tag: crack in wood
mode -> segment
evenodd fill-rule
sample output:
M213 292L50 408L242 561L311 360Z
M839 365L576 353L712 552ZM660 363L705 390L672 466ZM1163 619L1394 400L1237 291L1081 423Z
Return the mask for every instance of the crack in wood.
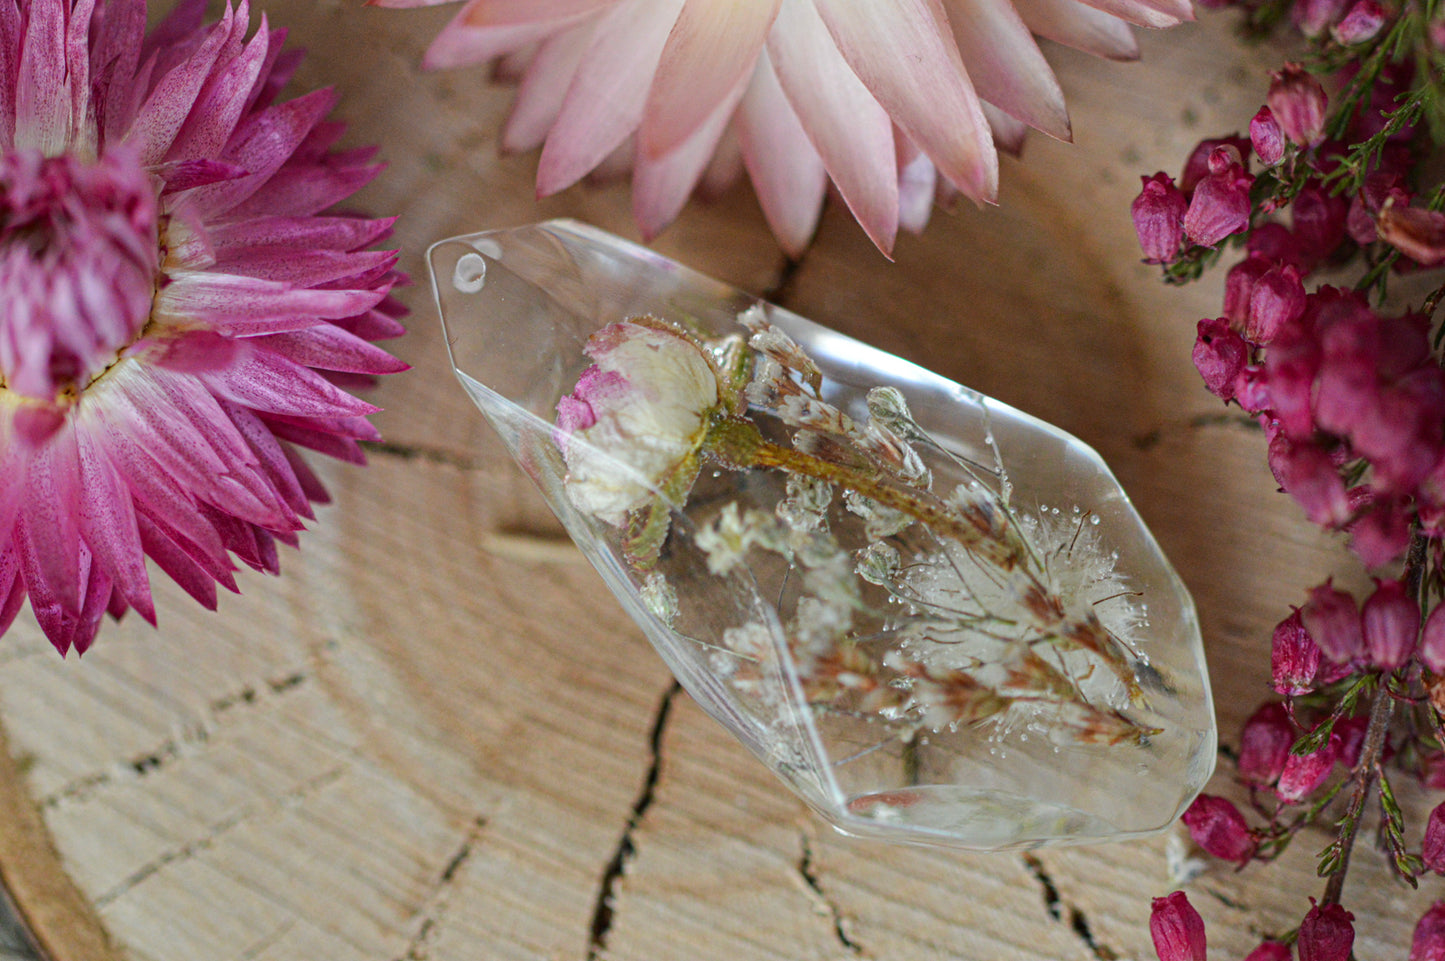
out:
M144 778L152 775L189 753L192 748L207 743L217 728L217 721L237 710L254 707L265 700L256 686L248 685L233 693L213 700L209 705L210 718L187 727L179 737L168 738L152 750L137 755L122 763L117 772L100 772L84 776L41 798L38 805L48 811L68 802L86 800L105 788L137 778ZM271 696L284 696L304 685L310 676L302 671L295 671L277 678L265 680L265 684Z
M1046 910L1051 919L1068 925L1073 934L1081 941L1097 961L1119 961L1119 952L1097 940L1083 911L1063 899L1056 884L1040 859L1032 854L1024 854L1022 860L1025 868L1040 885Z
M762 299L781 306L786 306L786 302L791 296L792 290L804 261L806 254L795 259L785 255L773 283L762 292Z
M649 737L650 761L641 787L612 856L605 867L599 884L591 921L587 961L600 961L615 918L614 896L616 888L636 850L634 839L635 832L653 802L662 767L662 742L673 703L682 689L675 679L660 698Z
M482 460L442 448L388 441L365 441L360 444L366 452L408 461L421 461L454 468L463 471L483 470L484 464Z
M807 887L816 897L818 905L832 920L835 935L840 944L851 954L860 955L864 953L861 945L851 937L847 930L846 918L841 908L825 891L817 874L811 841L808 831L800 831L801 845L801 853L797 869L800 876Z
M408 943L403 953L395 961L426 961L430 956L430 949L436 938L440 923L450 904L452 886L462 868L470 858L474 848L488 824L485 816L478 816L473 822L455 853L448 860L439 875L436 883L416 913L422 920L417 932Z
M1148 451L1159 445L1168 435L1179 434L1188 434L1206 428L1218 427L1243 429L1247 431L1261 431L1260 425L1251 417L1233 412L1201 413L1187 419L1169 422L1134 436L1130 441L1138 451Z
M140 867L109 890L94 898L93 903L97 910L102 909L162 870L170 864L185 860L211 847L230 831L264 814L297 804L311 794L341 780L347 772L345 768L334 768L309 779L290 791L276 797L271 803L255 808L243 808L231 816L211 825L204 835L163 853Z

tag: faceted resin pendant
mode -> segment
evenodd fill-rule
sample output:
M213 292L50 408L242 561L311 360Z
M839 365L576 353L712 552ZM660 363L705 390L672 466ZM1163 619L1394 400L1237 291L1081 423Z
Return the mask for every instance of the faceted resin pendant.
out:
M1017 410L585 225L558 221L440 242L429 252L434 284L456 375L581 548L693 698L818 812L843 832L883 839L984 849L1119 839L1158 831L1172 822L1211 775L1216 747L1210 692L1194 608L1186 590L1100 457L1078 440Z

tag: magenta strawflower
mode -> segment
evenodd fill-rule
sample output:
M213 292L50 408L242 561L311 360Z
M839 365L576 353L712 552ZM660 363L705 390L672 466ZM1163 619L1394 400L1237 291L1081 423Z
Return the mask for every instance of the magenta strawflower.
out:
M106 611L117 617L132 607L154 624L146 556L207 608L216 604L216 584L235 590L233 555L258 570L277 571L276 541L291 544L326 492L295 451L297 445L360 462L359 440L375 436L364 417L375 409L342 389L405 367L370 342L402 333L388 292L397 279L394 253L363 250L388 234L392 221L323 214L377 174L368 151L332 152L341 127L324 119L336 98L327 90L275 103L298 58L281 54L283 33L262 27L247 41L247 0L207 27L204 0L183 0L147 37L145 0L0 0L0 287L6 296L0 334L0 628L7 628L27 596L43 631L60 652L87 650Z

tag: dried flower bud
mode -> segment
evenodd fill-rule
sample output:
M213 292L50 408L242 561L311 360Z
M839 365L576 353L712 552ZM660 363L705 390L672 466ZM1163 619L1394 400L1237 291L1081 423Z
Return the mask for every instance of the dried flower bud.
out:
M1296 0L1291 9L1291 18L1305 37L1315 39L1321 37L1332 24L1339 20L1348 4L1348 0Z
M1363 606L1362 623L1365 652L1372 665L1383 670L1393 671L1406 663L1414 652L1420 627L1419 606L1399 580L1377 581L1376 589Z
M1282 159L1285 146L1284 134L1269 107L1264 105L1250 121L1250 138L1254 151L1265 166L1273 166Z
M1413 935L1409 961L1445 961L1445 901L1437 901L1421 918L1416 927Z
M1245 961L1291 961L1291 952L1288 944L1271 940L1265 940L1246 957Z
M1407 504L1397 499L1388 499L1374 506L1347 528L1350 534L1349 547L1361 560L1367 568L1378 568L1390 563L1403 555L1408 548L1410 539L1410 514Z
M1265 257L1253 255L1236 264L1229 270L1226 276L1224 302L1224 314L1236 329L1243 330L1248 319L1250 304L1254 288L1260 278L1274 266L1273 262ZM1373 220L1370 225L1373 231Z
M1247 138L1237 137L1225 137L1226 138L1207 139L1198 143L1187 160L1180 177L1179 187L1186 197L1191 197L1197 184L1210 173L1210 158L1220 146L1232 146L1239 155L1241 164L1249 155L1251 144Z
M1445 262L1445 213L1387 203L1380 211L1376 224L1379 237L1397 248L1406 256L1424 266L1435 266Z
M1199 182L1195 188L1184 218L1184 231L1190 242L1205 246L1214 246L1228 236L1245 230L1249 224L1251 205L1249 194L1254 179L1244 169L1239 159L1239 151L1230 144L1215 148L1208 158L1210 173Z
M1426 868L1438 874L1445 874L1445 803L1441 803L1432 810L1429 816L1423 838L1421 854Z
M1303 626L1300 610L1296 609L1290 616L1278 624L1273 633L1271 654L1272 686L1277 693L1291 697L1312 691L1323 654Z
M1344 45L1352 45L1365 42L1375 37L1383 26L1387 15L1385 9L1374 0L1359 0L1349 10L1331 32L1335 40Z
M1363 631L1356 602L1351 595L1333 588L1330 581L1311 589L1308 602L1301 610L1303 626L1328 659L1340 663L1347 663L1361 656L1364 648Z
M1276 265L1259 277L1250 294L1245 334L1247 339L1261 345L1267 345L1276 339L1285 327L1296 323L1305 312L1306 294L1298 269L1291 264Z
M1131 215L1139 242L1147 263L1169 263L1177 259L1184 234L1184 219L1188 203L1183 193L1165 173L1160 172L1150 177L1142 177L1142 190L1131 204Z
M1270 442L1267 455L1269 464L1280 485L1303 509L1311 522L1328 527L1336 527L1348 520L1351 514L1350 505L1342 477L1330 454L1313 443L1293 441L1281 433Z
M1159 961L1206 961L1206 941L1203 920L1182 891L1176 891L1163 898L1153 898L1150 922L1151 935Z
M1261 706L1246 722L1242 728L1237 769L1239 776L1247 782L1258 785L1271 785L1282 773L1297 734L1283 705L1274 701Z
M1324 746L1311 753L1303 755L1288 754L1275 791L1276 796L1286 804L1299 803L1323 785L1329 777L1338 758L1340 749L1340 737L1333 733Z
M1230 328L1226 318L1199 320L1197 327L1197 338L1193 353L1194 363L1209 390L1217 396L1228 400L1233 395L1235 379L1244 367L1248 354L1248 346L1240 335Z
M1339 762L1347 769L1354 769L1363 751L1365 737L1368 731L1369 717L1367 713L1337 720L1332 731L1339 737ZM1391 751L1387 736L1383 749L1387 757Z
M1271 74L1272 81L1267 96L1267 102L1285 135L1291 141L1305 147L1316 147L1324 138L1327 97L1322 85L1298 63L1288 63L1281 70Z
M1355 916L1337 904L1314 904L1314 898L1310 898L1311 907L1299 927L1299 939L1296 943L1301 961L1349 961L1350 951L1355 945Z
M1419 655L1422 662L1430 671L1438 675L1445 675L1445 604L1435 606L1425 621L1422 631L1419 650Z
M1247 862L1253 854L1256 844L1242 815L1235 804L1222 797L1201 793L1181 817L1191 837L1198 846L1214 857L1239 864Z
M1311 260L1322 260L1330 256L1345 238L1349 204L1344 198L1333 195L1328 189L1312 186L1301 189L1290 204L1293 232L1303 256Z

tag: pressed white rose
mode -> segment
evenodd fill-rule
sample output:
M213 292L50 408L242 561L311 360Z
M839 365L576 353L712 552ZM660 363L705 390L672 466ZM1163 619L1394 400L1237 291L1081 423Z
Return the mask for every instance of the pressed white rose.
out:
M629 512L648 503L697 452L704 439L711 415L721 404L718 369L701 345L680 331L647 317L612 324L590 337L585 352L595 362L582 373L573 393L559 400L556 438L568 468L565 487L573 506L612 525L623 525Z

